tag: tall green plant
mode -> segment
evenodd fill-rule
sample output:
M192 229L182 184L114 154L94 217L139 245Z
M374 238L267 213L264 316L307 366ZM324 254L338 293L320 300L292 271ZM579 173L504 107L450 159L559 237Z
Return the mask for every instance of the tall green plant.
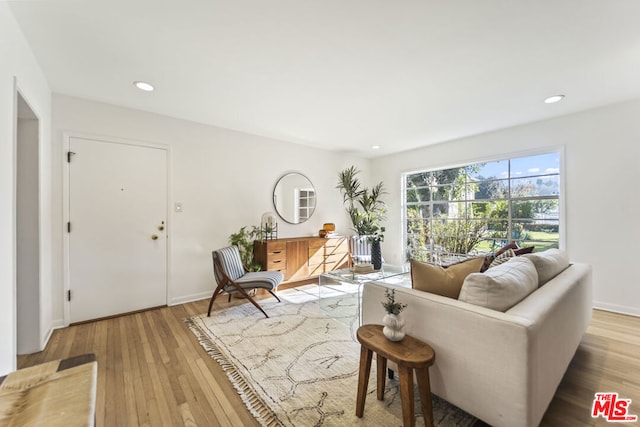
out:
M250 271L260 271L262 266L254 261L253 252L253 241L262 237L262 233L259 227L253 226L243 226L238 232L234 233L229 236L229 243L238 247L242 262L246 269Z
M386 194L383 183L380 182L370 189L363 186L357 176L361 172L354 166L345 169L339 173L337 186L335 187L341 191L346 210L352 222L354 231L359 235L364 236L368 236L371 241L383 241L384 237L385 227L381 224L386 218L386 205L381 199L382 195Z

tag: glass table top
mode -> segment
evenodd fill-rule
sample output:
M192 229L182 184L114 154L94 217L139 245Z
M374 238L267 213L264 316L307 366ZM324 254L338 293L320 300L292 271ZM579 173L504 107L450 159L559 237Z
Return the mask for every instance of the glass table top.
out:
M374 281L386 279L395 276L404 274L410 272L410 268L409 265L398 266L394 265L384 264L380 270L367 272L357 272L352 268L348 268L322 273L328 278L332 278L332 279L355 284L359 284L370 281Z
M386 264L380 270L360 273L348 268L327 272L320 275L318 288L319 292L319 308L333 317L335 313L345 314L340 310L344 310L343 304L335 305L333 297L341 295L353 294L356 300L354 313L357 324L361 324L361 300L363 287L366 282L376 281L409 288L411 287L410 268L409 264L401 266ZM346 321L350 321L355 317L351 316L342 316L341 318Z

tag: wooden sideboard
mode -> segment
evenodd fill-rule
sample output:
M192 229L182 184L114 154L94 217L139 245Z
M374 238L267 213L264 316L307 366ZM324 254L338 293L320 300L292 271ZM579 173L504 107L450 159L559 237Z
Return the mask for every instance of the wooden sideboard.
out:
M318 237L293 237L268 240L259 240L254 242L254 257L257 263L261 264L263 270L270 271L281 271L284 276L284 282L296 282L315 278L325 272L348 266L349 254L348 237L340 237L322 238Z

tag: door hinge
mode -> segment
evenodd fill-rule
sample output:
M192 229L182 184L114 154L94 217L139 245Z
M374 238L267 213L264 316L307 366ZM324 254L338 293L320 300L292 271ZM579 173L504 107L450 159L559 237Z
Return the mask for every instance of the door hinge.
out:
M67 300L70 301L71 301L71 290L68 290L67 293Z
M71 231L71 224L69 221L67 224L67 232L70 233Z
M77 153L69 151L67 153L67 162L70 163L71 161L71 157Z

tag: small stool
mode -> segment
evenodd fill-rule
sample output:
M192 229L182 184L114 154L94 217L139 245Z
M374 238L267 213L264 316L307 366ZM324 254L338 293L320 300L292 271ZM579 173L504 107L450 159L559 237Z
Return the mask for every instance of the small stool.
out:
M373 351L377 353L377 400L384 400L387 360L397 363L398 369L403 421L405 427L415 425L414 412L413 372L415 368L425 424L428 427L433 425L433 418L430 387L428 368L432 365L435 359L435 352L429 345L417 339L407 335L400 342L392 342L385 337L382 332L383 326L370 324L361 326L357 331L357 338L361 345L356 411L358 418L363 416Z

